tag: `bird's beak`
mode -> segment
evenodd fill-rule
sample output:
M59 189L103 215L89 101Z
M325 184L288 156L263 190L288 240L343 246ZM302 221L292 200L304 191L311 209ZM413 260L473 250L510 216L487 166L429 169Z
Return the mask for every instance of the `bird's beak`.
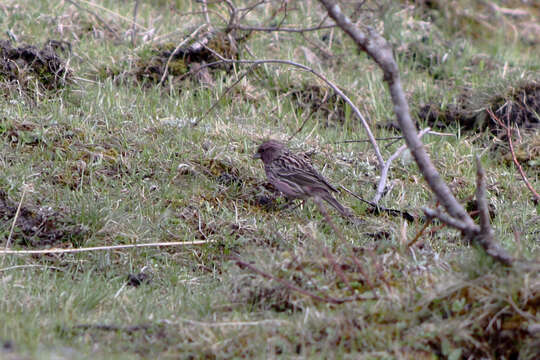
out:
M261 154L259 153L255 153L252 158L255 159L259 159L261 158Z

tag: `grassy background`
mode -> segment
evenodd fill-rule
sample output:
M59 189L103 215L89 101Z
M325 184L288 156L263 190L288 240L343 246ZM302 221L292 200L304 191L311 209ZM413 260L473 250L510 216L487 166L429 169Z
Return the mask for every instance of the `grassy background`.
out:
M390 174L391 188L381 202L387 207L405 209L420 217L410 224L397 217L370 214L362 203L344 193L339 199L352 208L361 221L352 225L331 213L344 238L335 234L311 202L293 211L277 212L266 208L263 203L276 197L266 185L262 164L251 158L259 142L268 138L288 140L310 114L311 103L330 95L327 106L343 113L316 111L288 144L293 151L314 151L313 162L329 179L368 199L373 196L378 177L374 153L366 143L340 143L346 140L366 138L360 123L313 76L285 66L262 65L240 82L197 127L192 126L245 69L212 71L213 86L194 79L170 79L163 86L137 80L135 73L155 47L176 45L204 21L198 3L189 1L142 1L138 8L136 44L131 44L133 1L76 2L100 16L118 35L114 35L90 13L67 2L5 0L0 7L0 30L16 35L14 46L29 44L40 47L48 38L70 42L73 51L64 55L74 76L68 85L54 92L22 87L24 72L18 84L3 82L0 104L0 189L16 207L24 191L23 206L37 215L52 211L50 228L64 231L53 246L80 247L171 241L210 240L206 245L39 256L3 256L0 260L0 359L84 359L277 357L356 358L456 358L480 357L533 359L537 354L540 288L538 268L530 264L505 270L461 240L457 232L432 223L412 248L406 245L424 227L420 207L436 206L414 163L406 155L395 162ZM540 17L540 8L517 1L493 1L499 7L523 10L527 15L513 17L482 2L437 1L430 7L392 1L379 6L368 1L360 19L380 31L393 43L414 115L429 103L443 111L457 107L476 114L497 98L511 99L517 88L539 82L540 35L527 31ZM523 260L539 260L539 210L507 155L506 140L496 132L462 131L454 121L439 130L453 136L426 135L424 141L433 160L460 200L469 203L475 187L474 155L482 154L497 238L508 251ZM393 120L392 107L379 70L337 29L305 34L253 32L239 53L241 59L280 58L309 64L345 90L369 120L377 137L397 135L383 125ZM292 2L285 13L278 2L260 5L243 22L268 27L285 15L284 26L300 27L319 23L324 14L316 1ZM310 292L340 298L362 295L363 299L338 305L320 302L235 264L238 258ZM533 188L540 189L537 130L522 132L523 162ZM16 226L11 247L18 249L51 246L39 237L28 237ZM209 6L215 27L223 27L228 8L218 4ZM7 242L14 216L0 216L0 246ZM146 273L150 280L137 287L127 285L128 274ZM401 143L382 148L387 158Z

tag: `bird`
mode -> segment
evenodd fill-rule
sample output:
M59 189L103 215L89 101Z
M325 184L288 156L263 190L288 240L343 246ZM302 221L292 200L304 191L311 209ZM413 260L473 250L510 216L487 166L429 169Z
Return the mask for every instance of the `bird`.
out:
M331 193L339 191L333 186L315 169L307 159L295 154L291 153L283 143L275 140L270 140L261 144L252 158L262 160L268 181L278 190L286 196L287 200L298 199L305 199L313 197L316 202L320 199L324 200L338 211L343 217L350 218L352 215L351 211L337 201Z

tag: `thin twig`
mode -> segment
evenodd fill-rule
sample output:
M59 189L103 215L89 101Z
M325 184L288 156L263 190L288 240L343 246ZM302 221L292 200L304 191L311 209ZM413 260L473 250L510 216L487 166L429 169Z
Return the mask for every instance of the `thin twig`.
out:
M511 265L513 261L512 257L495 241L494 231L490 225L490 219L487 199L486 194L486 189L485 172L481 164L480 158L477 155L476 159L477 173L476 200L477 206L479 212L480 226L480 232L476 234L475 239L485 250L488 255L507 265Z
M101 18L98 14L91 10L82 6L75 1L73 0L66 0L70 3L81 10L85 11L89 13L105 26L106 29L111 33L118 39L120 39L120 37L116 31L109 26L105 20Z
M129 23L132 23L132 20L127 17L124 16L105 7L95 3L84 0L77 0L79 1L93 7L97 8L106 12ZM144 26L137 23L135 25L140 28L148 32L148 28ZM71 2L73 1L69 0L67 0Z
M336 27L336 24L328 25L324 25L312 27L302 28L293 28L271 27L264 27L250 26L240 25L236 24L238 25L234 25L234 28L239 30L248 31L274 32L283 32L302 33L316 31L326 29L330 29Z
M273 1L271 0L261 0L257 2L247 6L243 8L238 8L237 11L241 13L244 13L240 16L239 20L241 20L247 16L252 10L260 5L261 5L265 3Z
M501 127L505 129L507 136L513 161L517 168L526 186L529 190L535 197L538 200L540 200L540 194L533 188L528 179L521 165L517 159L514 149L513 145L512 136L509 124L505 124L493 113L491 109L487 109L488 114L490 115L492 119L496 121Z
M237 80L225 90L209 109L203 114L202 118L204 118L215 108L216 108L219 103L223 98L224 96L230 92L233 88L235 86L245 77L254 69L256 65L251 65L245 72L239 76Z
M348 193L356 198L361 201L367 204L372 208L374 213L377 214L381 212L385 212L391 215L399 215L404 219L410 222L414 221L414 216L410 214L410 213L406 211L388 208L384 207L380 205L364 199L342 185L339 186Z
M386 161L381 171L381 173L377 188L376 193L372 201L374 204L378 204L382 196L386 186L386 182L391 163L405 150L406 150L408 145L404 144L395 151ZM430 130L429 126L418 133L418 139L422 138L424 134Z
M364 280L367 284L370 290L376 289L373 283L369 277L369 275L364 269L362 264L361 263L354 254L354 251L351 257L351 258L355 264L359 273L361 274Z
M322 302L337 304L341 304L345 302L340 299L331 298L327 297L323 297L301 288L283 279L275 277L275 276L267 273L246 262L240 260L236 260L236 265L242 268L246 268L255 273L263 277L268 279L273 280L281 284L290 289L310 297L315 300Z
M423 227L422 228L416 235L413 239L406 244L407 247L410 247L414 245L420 238L426 229L428 228L432 221L432 217L428 217Z
M271 324L278 325L290 323L290 322L286 320L274 319L266 319L254 321L238 321L216 322L206 322L187 319L180 319L181 322L188 323L194 325L212 327L227 327L232 326L230 327L241 326L258 326L267 324Z
M69 330L98 330L103 331L124 332L130 334L139 331L144 331L149 330L159 325L160 324L145 324L129 326L125 326L104 324L81 324L73 326ZM64 331L68 330L67 327Z
M139 4L140 0L135 0L135 3L133 13L133 22L132 26L131 37L132 47L135 47L136 35L137 29L135 23L136 25L136 21Z
M334 142L334 144L358 143L369 142L370 142L370 139L360 139L356 140L347 140ZM396 140L403 139L403 136L393 136L389 137L375 138L375 140L380 141Z
M211 30L212 26L209 16L209 14L207 4L207 0L200 0L199 2L201 3L202 11L203 14L205 19L206 24Z
M174 56L179 49L179 48L185 44L195 36L202 28L206 26L204 23L203 25L201 25L196 29L185 39L179 43L176 47L171 53L166 63L162 76L158 85L161 86L168 72L168 68L171 61Z
M23 201L26 193L29 188L26 184L23 184L21 197L15 214L13 220L8 237L8 238L5 245L5 251L9 248L11 243L12 237L16 223L19 216Z
M60 271L64 271L63 269L56 267L45 265L33 264L29 264L27 265L17 265L4 268L0 268L0 272L17 269L35 268L39 268L50 269Z
M354 289L352 288L349 280L344 273L326 246L325 247L324 244L322 249L324 254L328 259L332 265L333 268L336 273L347 286L351 292L354 292Z
M321 52L328 58L330 58L334 57L334 55L331 51L324 48L318 44L313 40L309 39L309 38L306 34L302 33L301 35L305 41L315 47Z
M493 237L493 231L490 226L490 221L489 210L487 201L486 196L486 190L485 173L481 165L480 158L476 155L477 176L476 197L477 206L479 215L480 225L481 232L486 234L490 232Z
M135 248L158 247L178 246L199 245L212 243L215 241L209 240L197 240L199 241L175 242L165 242L151 243L135 244L123 245L103 246L80 248L65 249L63 248L55 248L39 250L0 250L0 254L11 254L15 255L32 254L47 254L70 253L90 252L97 251L104 251Z
M438 208L434 210L430 208L424 207L422 209L428 218L437 218L441 221L447 225L457 229L463 232L470 230L468 226L464 223L459 220L452 217L444 213Z
M312 116L314 113L318 111L321 107L323 102L326 101L327 95L326 93L322 101L318 104L316 108L310 110L310 112L306 118L304 120L299 128L288 138L287 142L289 142L298 134L302 131L307 122Z
M229 33L233 30L235 29L236 19L237 10L230 0L222 0L222 2L226 4L229 8L230 12L230 15L229 22L225 30L225 33Z
M445 137L455 137L456 135L455 134L436 132L431 130L427 132L429 135L433 135ZM334 142L334 144L347 143L356 143L369 142L369 139L359 139L357 140L346 140L342 141ZM402 136L392 136L388 137L376 138L377 141L399 140L405 138Z
M257 326L269 324L270 325L279 325L290 322L286 320L272 319L266 319L255 321L239 321L217 322L206 322L181 318L177 318L177 321L165 320L160 320L155 323L142 324L130 326L126 326L110 324L101 324L97 323L93 324L82 324L76 325L68 329L87 330L94 330L133 333L133 332L150 330L165 325L173 325L182 323L186 323L192 325L210 327L225 327L248 326Z
M288 1L284 0L282 0L281 3L280 8L283 9L283 16L277 26L279 28L282 26L286 19L288 14Z
M332 82L323 75L305 65L293 61L276 59L252 60L240 60L226 59L220 56L218 56L221 60L203 65L196 71L200 71L202 68L224 63L241 64L251 64L255 65L270 64L278 64L294 66L311 73L320 79L332 88L352 109L355 114L360 119L374 149L380 168L384 167L384 160L382 156L377 143L367 121L349 97L348 97ZM205 117L202 117L192 125L197 126ZM185 76L189 75L191 72L184 75Z

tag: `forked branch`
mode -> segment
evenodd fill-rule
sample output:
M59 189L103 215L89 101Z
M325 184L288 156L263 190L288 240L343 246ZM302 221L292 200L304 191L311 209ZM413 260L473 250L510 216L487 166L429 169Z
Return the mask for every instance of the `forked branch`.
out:
M383 79L388 85L396 116L407 145L413 156L423 176L438 200L442 205L447 214L426 209L427 214L438 218L451 226L461 230L464 236L474 241L485 249L487 253L504 264L511 264L512 259L505 250L495 243L492 230L488 223L481 226L476 225L464 208L453 195L448 186L443 180L431 161L423 144L417 133L415 125L411 118L408 104L401 83L398 66L394 59L392 49L388 42L380 35L370 28L365 31L361 30L346 16L342 13L340 7L333 0L319 0L336 24L352 38L360 49L365 52L379 65L384 75ZM479 208L485 199L485 190L479 189L477 193ZM478 160L478 183L481 184L483 180L481 167Z

